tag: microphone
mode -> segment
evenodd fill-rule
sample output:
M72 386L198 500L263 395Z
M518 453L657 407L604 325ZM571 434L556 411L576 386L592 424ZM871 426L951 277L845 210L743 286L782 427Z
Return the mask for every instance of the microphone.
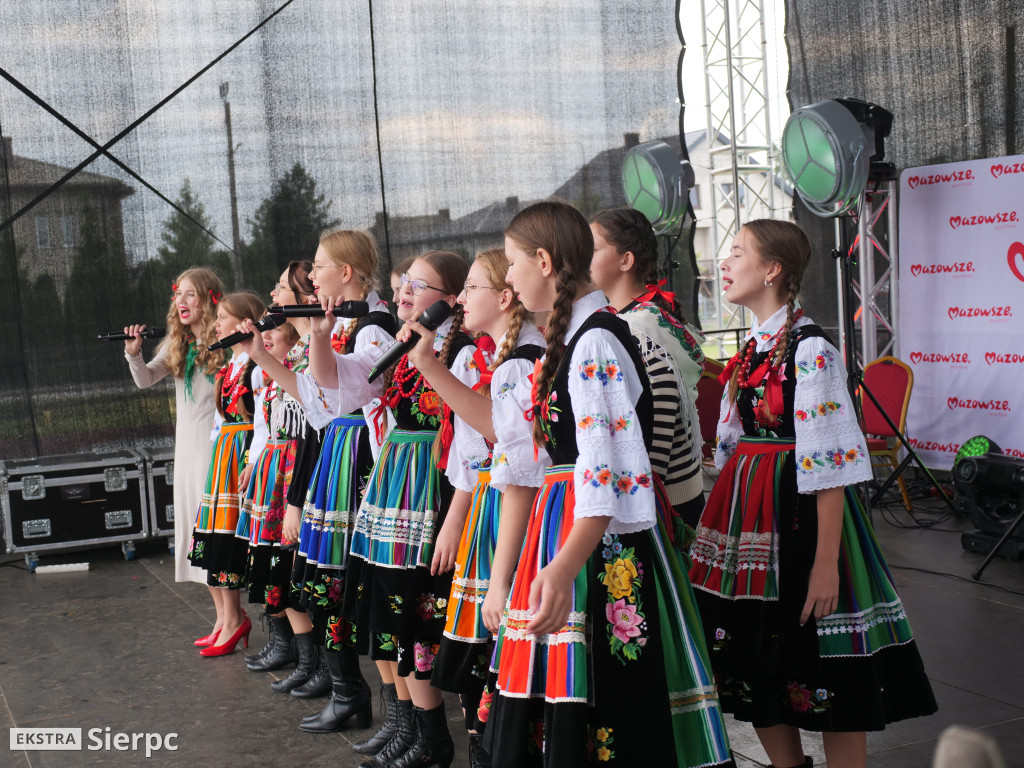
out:
M311 317L325 317L325 312L319 304L301 304L299 305L286 305L282 306L272 305L266 310L269 314L282 316L286 318ZM369 314L369 306L367 302L351 300L335 306L331 313L333 317L348 318L359 318Z
M97 340L104 341L113 341L126 340L135 338L133 335L122 332L112 332L108 333L101 333L97 335ZM158 339L164 337L166 334L165 328L157 326L145 328L139 335L145 339Z
M209 351L214 351L228 348L233 346L242 341L252 337L253 333L236 332L227 336L208 346ZM256 330L260 332L266 331L280 326L287 322L287 318L282 315L267 315L255 324Z
M407 341L395 343L377 362L368 375L368 382L372 382L388 369L400 360L409 350L413 348L420 338L419 333L413 332ZM429 331L434 331L449 317L453 308L448 302L441 300L429 306L422 314L419 319L419 323Z

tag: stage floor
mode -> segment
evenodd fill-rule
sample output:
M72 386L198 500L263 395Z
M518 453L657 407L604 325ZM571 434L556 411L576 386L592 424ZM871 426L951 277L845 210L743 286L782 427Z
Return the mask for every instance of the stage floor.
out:
M249 673L242 664L242 653L211 659L200 657L190 642L208 631L214 616L206 587L173 582L173 564L162 541L139 545L135 561L125 562L116 548L43 556L41 564L90 561L92 571L66 574L29 574L22 559L9 560L0 569L0 724L9 727L82 728L84 748L81 752L12 750L0 743L0 765L33 768L76 766L204 766L308 765L357 766L362 759L350 751L350 742L366 737L380 722L376 711L372 730L323 735L304 734L296 727L303 716L320 709L321 701L305 701L271 692L269 682L288 673ZM968 521L949 518L929 529L912 527L914 522L896 503L874 513L875 529L909 614L940 708L935 716L902 722L868 736L869 767L928 768L939 732L953 723L982 728L997 740L1011 766L1024 766L1024 664L1021 639L1024 635L1024 563L995 559L978 584L969 576L984 558L961 551L959 532L972 529ZM136 751L105 750L107 733L177 735L174 751L162 749L145 758L145 739ZM730 721L730 734L739 768L767 765L768 761L750 729ZM454 766L467 766L466 743L456 699L448 696L447 704L458 755ZM917 517L935 521L947 508L926 497L914 500ZM821 739L807 739L806 750L822 766ZM266 630L257 623L249 645L258 649L266 642ZM368 680L378 680L370 662L363 663ZM88 739L90 729L99 729L99 741Z

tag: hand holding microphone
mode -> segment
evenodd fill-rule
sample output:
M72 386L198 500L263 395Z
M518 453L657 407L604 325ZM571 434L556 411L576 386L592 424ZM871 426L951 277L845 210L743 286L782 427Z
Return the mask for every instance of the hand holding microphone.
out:
M247 332L236 332L225 337L210 345L209 350L214 351L229 348L245 340L253 337L253 333ZM255 330L261 333L283 325L287 321L287 317L282 314L269 314L254 324Z
M368 382L372 382L384 372L395 364L416 345L420 338L418 333L410 330L408 340L401 342L396 342L377 362L368 375ZM426 331L433 332L448 318L452 311L452 305L442 299L429 306L419 318L419 323Z
M137 325L125 326L123 332L111 332L98 334L97 339L101 341L109 341L124 340L127 355L135 356L141 351L142 338L158 339L164 337L166 332L163 327L156 326L149 328L145 325Z

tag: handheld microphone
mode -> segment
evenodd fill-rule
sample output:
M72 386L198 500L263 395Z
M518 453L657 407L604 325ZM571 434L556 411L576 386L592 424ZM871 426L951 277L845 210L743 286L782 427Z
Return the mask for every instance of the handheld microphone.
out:
M319 304L301 304L299 305L287 305L281 306L273 305L266 310L269 314L282 316L286 318L311 317L325 317L325 312ZM342 303L334 307L331 313L333 317L346 318L359 318L369 314L369 306L367 302L351 300Z
M252 337L253 333L235 332L214 343L209 345L208 349L214 351L228 348L233 346L244 340ZM280 326L287 322L287 318L282 315L269 315L269 314L255 324L256 330L260 332L266 331Z
M116 341L133 339L136 336L122 332L111 332L109 333L101 333L97 335L97 340L104 341ZM141 338L148 339L158 339L164 337L166 334L165 328L157 326L147 328L140 332Z
M420 338L419 333L413 332L407 341L394 344L378 361L368 374L368 382L372 382L388 369L400 360L407 352L413 348ZM449 316L454 308L447 302L442 300L430 305L422 314L419 319L419 323L429 331L435 331Z

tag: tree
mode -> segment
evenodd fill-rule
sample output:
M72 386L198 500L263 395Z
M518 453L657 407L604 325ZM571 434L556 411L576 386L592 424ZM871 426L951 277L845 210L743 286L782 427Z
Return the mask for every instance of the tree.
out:
M331 202L318 192L315 180L308 174L299 162L281 178L273 183L270 196L264 200L248 223L252 231L251 242L246 248L243 261L247 284L266 290L273 284L290 261L313 258L322 231L338 226L339 221L330 216Z
M176 275L190 267L209 266L213 259L215 238L195 223L197 222L212 233L212 224L206 213L205 207L194 194L189 181L186 177L175 203L194 220L194 222L178 211L174 211L164 222L161 235L162 245L158 247L157 254L167 267Z

